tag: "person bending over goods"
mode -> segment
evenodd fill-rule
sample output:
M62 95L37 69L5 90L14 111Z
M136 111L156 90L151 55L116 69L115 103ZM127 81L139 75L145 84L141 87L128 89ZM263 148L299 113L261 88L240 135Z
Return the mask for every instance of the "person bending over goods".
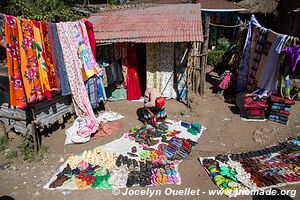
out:
M165 99L163 98L157 88L148 88L145 92L144 97L145 101L144 102L144 123L147 124L147 123L150 124L156 125L157 120L158 121L161 122L165 122L165 120L167 117L165 107Z

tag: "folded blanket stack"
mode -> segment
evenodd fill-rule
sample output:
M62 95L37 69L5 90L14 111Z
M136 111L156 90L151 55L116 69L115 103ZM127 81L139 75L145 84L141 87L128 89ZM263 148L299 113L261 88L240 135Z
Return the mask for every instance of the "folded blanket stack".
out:
M265 118L265 111L268 106L267 106L265 102L259 101L253 101L245 104L245 108L247 113L247 117L248 119L259 120L264 120Z
M293 100L287 99L280 97L272 95L271 97L269 110L270 110L268 118L268 120L282 124L287 125L288 121L288 118L290 114L292 105L296 104L295 103Z

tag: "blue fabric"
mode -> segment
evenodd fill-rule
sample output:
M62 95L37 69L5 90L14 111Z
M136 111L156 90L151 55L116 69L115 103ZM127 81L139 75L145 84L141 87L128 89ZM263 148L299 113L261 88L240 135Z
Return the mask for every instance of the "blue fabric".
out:
M288 118L286 117L279 116L275 115L271 115L267 118L270 120L279 120L283 122L287 122L288 120Z
M272 105L282 107L283 108L287 108L285 107L290 108L291 108L291 105L288 105L286 104L273 102Z
M63 55L62 48L59 38L56 25L54 22L52 25L52 31L55 44L55 48L57 52L56 54L57 56L59 71L60 82L61 86L62 96L70 95L71 93L71 91L67 74L65 66L64 59Z
M101 101L107 100L104 88L102 82L101 77L95 76L97 77L92 77L88 79L85 83L86 91L87 91L90 102L93 108L95 108L99 107Z
M265 89L271 92L275 91L276 89L276 84L280 67L281 62L280 61L280 55L282 47L285 41L287 36L285 35L280 34L276 34L275 38L272 42L266 61L265 66L262 73L258 83L258 87L261 88Z
M237 84L236 89L238 93L243 93L245 90L247 79L249 68L250 49L251 45L252 36L252 32L253 26L261 27L261 26L256 19L254 15L252 15L250 20L247 25L247 29L248 29L247 35L245 43L243 50L243 54L241 58L241 64L240 62L239 72L237 80Z
M89 99L92 106L94 108L98 107L99 103L98 105L97 96L97 92L94 78L90 78L86 81L85 85Z
M284 107L272 105L271 108L271 109L276 110L283 110L289 112L291 111L291 108L287 107Z
M97 87L98 99L99 101L103 101L107 100L107 99L104 87L102 80L102 78L97 76L96 77L96 83Z

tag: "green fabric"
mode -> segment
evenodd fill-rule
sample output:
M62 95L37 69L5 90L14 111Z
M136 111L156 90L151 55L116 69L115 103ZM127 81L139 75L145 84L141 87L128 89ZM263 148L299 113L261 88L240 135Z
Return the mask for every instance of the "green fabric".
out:
M107 92L108 100L111 101L115 101L126 100L127 98L127 90L124 88L109 87L108 89L107 87Z
M262 120L266 118L262 116L249 116L246 118L251 119Z
M191 128L188 128L187 131L193 135L197 135L199 133L197 131Z
M96 178L95 182L93 183L91 187L94 189L101 189L99 190L106 189L110 190L112 189L112 185L108 183L108 181L111 176L109 173L106 174L102 176L95 175L97 176L95 176ZM97 173L97 172L100 173L102 172L99 172L97 170L96 175Z

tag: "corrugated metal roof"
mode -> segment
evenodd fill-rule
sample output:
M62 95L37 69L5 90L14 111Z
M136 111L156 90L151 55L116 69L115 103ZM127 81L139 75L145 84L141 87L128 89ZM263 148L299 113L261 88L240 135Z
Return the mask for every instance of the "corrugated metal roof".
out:
M232 2L225 0L198 0L198 1L201 5L202 11L217 11L215 12L225 11L229 12L240 11L247 10L245 9L233 2Z
M141 43L168 42L178 42L199 41L203 41L203 34L200 4L173 4L171 5L152 5L149 7L142 7L113 10L101 12L91 16L89 19L94 25L95 38L98 43L132 42Z

